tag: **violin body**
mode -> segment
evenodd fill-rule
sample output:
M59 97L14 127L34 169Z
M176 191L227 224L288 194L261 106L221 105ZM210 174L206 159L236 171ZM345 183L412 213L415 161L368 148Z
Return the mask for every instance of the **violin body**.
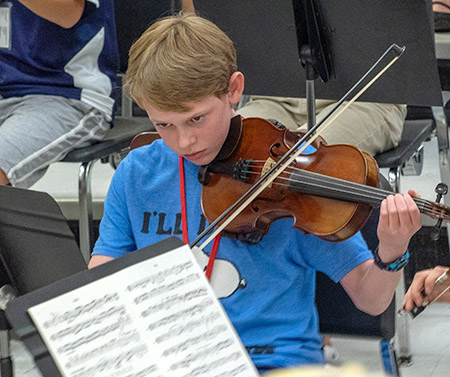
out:
M310 188L304 189L301 183L296 184L298 172L311 172L374 187L378 186L379 173L376 161L369 155L350 145L327 145L321 140L314 143L316 150L313 154L302 154L296 158L290 170L284 172L237 216L225 229L229 232L240 234L259 232L266 234L274 221L284 218L292 218L295 228L307 234L314 234L327 241L339 241L349 238L362 228L370 215L372 208L371 204L333 199ZM213 161L207 172L208 177L202 189L202 207L206 218L212 222L243 195L264 173L264 165L271 165L284 155L304 134L290 131L283 126L273 124L265 119L257 118L248 118L242 121L240 137L231 137L235 145L227 147L226 157ZM217 173L221 166L240 166L239 173Z

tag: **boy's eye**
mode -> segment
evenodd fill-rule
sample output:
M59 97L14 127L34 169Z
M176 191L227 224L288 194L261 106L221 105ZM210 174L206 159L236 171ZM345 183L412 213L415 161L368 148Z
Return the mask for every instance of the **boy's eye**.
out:
M156 123L155 126L162 128L164 128L168 126L168 123Z
M204 116L197 116L193 118L192 119L193 122L197 122L201 120L203 117Z

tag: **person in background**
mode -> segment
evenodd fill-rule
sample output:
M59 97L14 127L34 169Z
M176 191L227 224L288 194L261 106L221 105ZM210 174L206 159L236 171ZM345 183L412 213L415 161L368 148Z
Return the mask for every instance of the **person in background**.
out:
M335 120L331 126L321 132L321 136L327 144L351 144L373 156L397 146L400 140L406 115L406 105L387 104L363 102L354 102ZM292 130L298 129L307 130L307 110L306 99L296 98L258 96L251 96L251 100L238 110L243 117L252 117L257 116L269 119L275 119L283 124L288 128ZM318 123L335 105L337 101L329 100L316 100L316 114Z
M420 271L415 274L412 282L405 295L403 303L403 310L410 311L415 307L419 307L430 303L438 297L446 288L450 286L450 267L437 266L433 268ZM440 302L450 302L450 288L440 296L437 301Z
M435 32L450 32L450 0L441 0L439 1L432 1L432 5L434 20L434 28Z
M11 0L0 4L6 25L0 47L0 184L28 188L41 177L51 163L61 160L72 149L102 139L110 128L114 103L115 80L119 66L113 0Z

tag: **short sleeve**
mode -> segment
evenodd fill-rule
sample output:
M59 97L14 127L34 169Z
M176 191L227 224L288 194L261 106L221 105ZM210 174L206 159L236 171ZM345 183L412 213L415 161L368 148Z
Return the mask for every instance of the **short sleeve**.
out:
M104 212L100 226L100 234L94 248L93 255L103 255L115 258L122 256L127 252L136 250L136 246L132 230L130 218L127 204L125 183L127 182L128 168L127 170L129 160L125 159L120 164L114 175L105 200L104 207Z
M347 274L352 270L365 261L372 258L372 254L359 231L357 234L346 240L339 242L327 242L313 235L303 235L300 239L300 247L301 251L291 256L300 264L324 273L330 277L333 281L338 282Z

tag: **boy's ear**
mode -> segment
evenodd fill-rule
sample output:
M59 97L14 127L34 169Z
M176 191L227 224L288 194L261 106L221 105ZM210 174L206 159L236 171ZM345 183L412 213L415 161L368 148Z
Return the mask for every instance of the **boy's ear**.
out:
M228 93L230 101L231 104L235 105L239 103L244 89L244 76L241 72L237 71L231 75L229 82L229 91Z

